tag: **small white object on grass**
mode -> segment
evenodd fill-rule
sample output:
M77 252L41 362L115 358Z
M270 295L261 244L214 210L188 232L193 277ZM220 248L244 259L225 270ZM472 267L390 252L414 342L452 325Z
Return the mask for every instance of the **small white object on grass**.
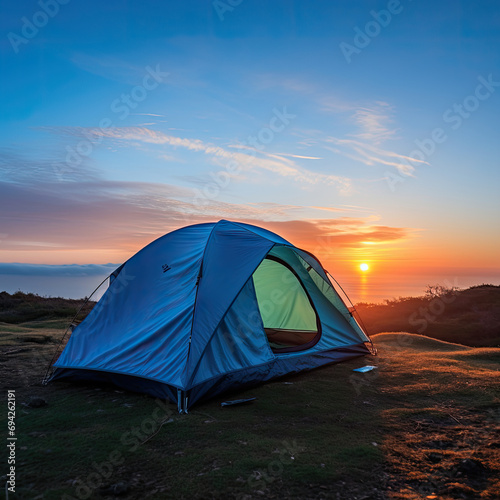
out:
M353 371L362 373L372 371L372 370L377 368L377 366L369 365L364 366L359 368L353 369Z

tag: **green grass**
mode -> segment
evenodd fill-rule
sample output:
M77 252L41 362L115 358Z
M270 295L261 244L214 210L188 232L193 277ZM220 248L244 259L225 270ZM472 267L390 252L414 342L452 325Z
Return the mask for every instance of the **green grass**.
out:
M114 452L120 454L121 463L113 466L111 476L102 480L100 487L124 481L131 486L130 498L232 498L243 493L253 496L258 489L268 495L297 494L299 499L308 489L332 484L344 477L370 478L373 470L383 459L382 452L372 444L379 419L375 407L365 407L348 381L352 368L360 365L357 360L272 382L240 393L236 397L256 396L258 401L248 406L221 408L222 397L194 408L189 415L178 415L174 405L160 408L156 400L148 396L120 391L114 388L61 383L33 390L31 386L18 388L18 467L23 479L19 481L19 497L31 498L41 494L44 499L60 499L63 494L77 498L77 486L88 482L94 469L108 463ZM48 407L28 408L20 405L34 392L47 399ZM29 363L30 359L24 351L17 356L16 363ZM32 349L48 350L49 346L33 344ZM97 487L89 498L102 498ZM153 436L163 419L171 419ZM19 339L11 338L18 345L23 345Z
M184 416L172 413L173 421L165 424L154 438L142 444L159 425L152 423L157 407L154 398L126 393L117 393L112 389L98 391L64 386L64 394L55 388L48 407L23 410L17 421L25 450L20 453L23 483L19 491L28 497L35 492L45 491L44 499L60 498L61 494L75 495L74 488L68 487L68 481L88 477L95 464L108 463L110 454L117 450L125 461L114 469L111 481L135 479L138 485L141 477L157 478L158 484L173 488L178 498L198 498L201 491L229 497L236 491L252 493L256 488L273 491L277 484L288 483L299 489L311 483L326 484L347 474L366 475L382 459L381 452L371 444L372 438L367 430L375 425L377 418L374 410L356 415L352 390L334 382L326 384L324 378L334 378L339 366L311 373L311 377L294 377L292 386L276 382L249 391L259 398L254 405L221 409L219 400L208 403ZM327 386L335 397L323 399ZM310 394L307 404L298 394Z
M0 335L4 333L4 332L11 333L20 333L29 331L29 329L25 327L11 324L9 323L0 323Z
M23 329L0 335L0 353L20 351L2 356L1 368L4 387L17 389L18 481L15 498L61 499L78 498L78 494L90 499L115 498L99 488L124 483L130 488L120 499L292 498L332 498L349 499L360 497L422 498L435 491L442 498L455 498L446 492L454 488L467 498L494 499L500 495L500 454L495 433L500 433L499 348L472 348L405 333L390 333L373 336L380 355L345 362L277 380L238 393L231 398L257 397L252 405L222 408L220 402L230 398L224 395L194 408L189 415L178 415L174 405L161 403L145 395L130 393L108 386L56 383L43 388L39 384L47 359L55 345L22 340L35 335L61 338L50 319L45 327L14 326ZM476 477L457 476L456 469L465 458L480 461L487 472ZM48 406L37 408L24 407L32 395L46 398ZM355 374L352 369L365 364L376 364L379 369L363 374ZM5 411L0 423L5 428Z

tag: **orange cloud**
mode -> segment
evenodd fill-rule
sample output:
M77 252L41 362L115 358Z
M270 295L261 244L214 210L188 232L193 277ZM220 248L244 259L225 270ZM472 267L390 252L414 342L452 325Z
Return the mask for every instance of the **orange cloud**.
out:
M75 182L38 184L34 186L11 183L0 183L0 198L9 211L3 213L1 261L48 263L95 263L123 261L152 240L170 231L186 225L226 218L262 226L283 236L299 247L310 250L321 258L335 251L361 247L364 240L382 243L406 239L412 231L407 228L395 228L371 224L373 217L346 217L306 220L296 219L286 220L301 207L272 204L239 205L213 201L205 206L193 205L193 190L167 185L105 181Z

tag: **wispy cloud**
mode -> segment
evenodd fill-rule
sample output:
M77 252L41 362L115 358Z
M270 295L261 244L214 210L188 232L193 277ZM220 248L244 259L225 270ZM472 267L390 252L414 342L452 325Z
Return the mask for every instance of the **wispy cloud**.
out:
M342 113L351 113L357 108L356 104L347 101L338 96L330 94L320 94L316 96L317 105L320 111L337 114Z
M81 52L76 52L71 57L71 62L78 68L89 73L114 81L130 85L136 85L141 83L145 73L147 64L143 66L138 65L113 55L93 55Z
M394 126L394 107L389 103L382 101L377 101L367 104L361 104L345 102L331 96L320 96L318 100L321 109L325 112L343 115L346 123L354 124L355 130L342 137L331 136L319 138L322 134L315 133L313 138L306 138L302 142L306 145L322 143L327 150L368 166L381 165L395 168L401 175L413 176L416 167L428 163L394 151L386 146L382 148L382 144L396 139L398 130Z
M301 159L318 160L320 160L324 158L312 156L305 156L292 154L282 153L276 153L276 156L281 157L289 157Z
M180 148L208 155L214 163L220 166L233 160L238 164L238 168L232 168L232 176L238 176L234 172L248 175L253 172L260 171L267 171L271 173L298 183L305 187L319 184L335 186L341 194L348 194L351 189L351 180L346 177L320 173L304 168L283 155L265 152L242 145L232 145L228 148L251 150L253 154L229 150L214 144L207 143L199 139L184 138L167 134L163 132L141 127L116 127L107 129L95 128L68 127L60 128L49 128L44 129L57 133L62 133L77 137L94 137L98 139L104 138L129 144L137 142L168 146L174 148Z
M131 116L143 116L160 117L165 117L167 116L162 114L146 113L131 113Z
M353 136L360 140L364 140L374 144L379 144L389 139L393 139L396 133L395 129L388 127L392 122L392 113L393 109L387 102L377 102L372 106L359 108L354 111L353 118L355 122L361 130Z
M170 185L126 182L101 181L97 182L61 183L37 183L32 185L0 182L0 205L2 212L2 230L5 235L2 244L2 251L29 251L85 249L100 249L104 254L108 251L136 251L151 240L170 231L190 224L218 220L222 218L241 220L257 220L261 221L285 219L302 208L276 204L233 204L214 201L202 206L194 204L195 193L191 190Z
M366 142L352 139L341 139L333 137L329 137L324 142L333 144L337 147L325 146L325 148L349 158L360 162L366 165L372 166L377 164L389 166L396 168L400 173L408 176L412 176L416 165L428 164L428 162L397 153Z
M91 172L86 179L84 166L77 181L57 182L50 169L42 169L37 176L30 177L26 174L39 162L24 157L16 160L18 178L12 175L10 180L0 181L0 212L2 232L2 259L17 260L19 255L36 260L42 255L52 255L56 252L97 252L101 256L126 258L154 239L172 230L191 224L218 220L224 218L257 224L281 234L303 248L313 247L326 238L332 248L350 248L364 241L387 242L406 238L411 230L404 228L394 228L373 224L377 217L362 211L362 207L308 207L270 203L229 203L213 200L201 206L193 202L196 195L193 189L157 183L113 181L94 177ZM304 220L311 214L311 210L328 211L340 215L336 218ZM353 212L356 216L340 216Z
M13 148L0 148L0 177L3 181L30 184L37 182L57 181L61 179L61 171L64 171L63 179L67 182L74 182L94 180L100 179L101 175L98 169L93 166L92 162L87 159L77 168L66 165L59 149L49 149L45 151L43 156L39 154L36 158L29 155L28 152L22 152Z
M368 218L340 217L335 219L320 219L277 221L266 221L252 220L248 222L257 224L284 236L297 246L307 249L324 256L330 255L342 249L353 249L362 247L367 242L378 244L383 244L406 240L414 235L416 229L401 227L394 227L371 224Z

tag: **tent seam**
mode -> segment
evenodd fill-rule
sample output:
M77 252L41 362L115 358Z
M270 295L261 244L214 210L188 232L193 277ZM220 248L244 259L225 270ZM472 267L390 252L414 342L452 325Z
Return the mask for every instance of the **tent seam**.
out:
M187 385L189 385L193 380L196 374L204 354L213 338L217 330L230 309L245 286L248 281L252 278L255 271L261 263L269 253L274 247L277 243L272 242L273 244L266 254L258 264L252 272L249 277L238 291L228 307L215 327L208 340L193 371L192 375L189 380ZM256 233L252 233L258 236L261 236ZM272 241L266 238L270 242Z
M197 280L196 287L195 297L193 305L193 310L192 317L191 326L188 343L188 350L187 354L185 367L186 369L189 363L191 347L192 337L193 332L195 315L197 303L199 287L200 287L200 281L202 276L203 266L205 255L214 231L218 223L215 223L212 228L206 242L204 250L201 258L200 267Z
M263 236L245 226L238 222L236 222L224 220L226 222L228 222L234 225L238 225L240 228L252 233L253 234L260 237L264 238L270 241L272 241L267 237ZM278 236L284 241L285 241L287 245L294 247L295 245L281 237L280 235L276 235ZM273 242L273 246L278 244L283 245L283 243L277 243Z

